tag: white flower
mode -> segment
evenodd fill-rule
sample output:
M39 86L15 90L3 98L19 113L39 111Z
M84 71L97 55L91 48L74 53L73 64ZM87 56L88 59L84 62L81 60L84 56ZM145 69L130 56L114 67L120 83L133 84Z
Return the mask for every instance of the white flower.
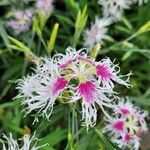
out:
M97 43L102 43L102 41L107 32L107 26L111 24L111 19L109 18L103 18L99 19L97 16L95 19L95 22L91 24L91 25L90 29L85 31L84 38L84 43L83 43L85 47L90 47L90 49Z
M140 141L140 137L142 133L147 131L147 126L145 120L146 117L148 117L148 113L147 111L143 111L138 107L133 105L131 102L123 100L120 100L117 105L114 105L113 113L112 114L111 113L112 117L109 121L107 117L106 120L106 125L103 130L104 132L108 132L111 137L112 141L113 141L119 145L119 147L124 148L122 149L129 148L127 149L137 150L139 149Z
M32 112L34 110L36 110L38 115L41 115L47 118L48 120L50 116L53 109L53 106L57 97L58 97L61 92L65 87L67 83L67 82L63 77L55 76L55 78L51 76L46 76L38 74L31 76L32 80L31 85L30 83L28 88L26 85L29 77L26 78L20 82L19 81L19 86L16 88L20 90L20 94L16 97L18 98L22 98L22 104L26 106L26 114L28 114ZM36 119L35 117L35 121L38 121L37 117ZM28 93L30 94L25 94Z
M129 86L129 77L124 81L121 77L117 75L118 71L116 72L115 68L111 61L106 59L106 61L103 60L99 62L93 60L87 56L87 52L84 48L78 51L70 47L66 49L66 54L57 54L52 58L43 58L36 61L36 67L33 74L22 80L19 80L19 84L17 88L18 88L20 92L17 98L22 98L22 102L25 106L27 114L33 112L31 111L36 111L38 115L41 115L49 119L53 109L53 106L57 98L62 97L68 100L68 102L74 102L81 101L82 109L82 118L87 128L96 124L97 117L97 113L96 104L101 108L105 115L105 116L109 117L108 113L105 111L105 107L113 107L112 101L114 100L114 86L113 81L126 86ZM108 78L103 81L102 85L100 81L106 77ZM108 72L112 76L107 76L107 72ZM66 94L69 97L65 97Z
M7 143L6 145L2 139L1 138L2 145L3 143L3 149L1 150L37 150L41 148L42 147L46 146L46 144L41 146L36 146L38 141L40 140L37 138L36 139L34 134L31 138L30 135L26 134L20 139L17 140L13 139L11 132L8 138L4 133L3 137L6 141ZM20 142L17 142L20 141L21 141L21 145Z
M99 4L102 5L103 9L102 7L103 11L103 15L106 17L112 17L113 20L116 21L120 20L122 15L123 10L125 9L129 9L130 5L132 4L132 0L99 0Z

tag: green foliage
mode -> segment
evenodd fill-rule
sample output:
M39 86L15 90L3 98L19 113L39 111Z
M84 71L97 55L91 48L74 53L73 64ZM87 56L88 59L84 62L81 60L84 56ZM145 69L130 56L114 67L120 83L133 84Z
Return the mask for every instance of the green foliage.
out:
M87 7L86 5L82 11L80 10L79 9L75 24L75 31L73 40L72 45L73 47L77 47L76 46L80 38L80 36L82 32L85 27L87 20L87 16L88 18L86 11L87 13Z
M48 42L48 51L51 52L53 50L55 41L56 39L59 26L58 22L57 24L56 22L52 30L52 32L50 38L50 40Z

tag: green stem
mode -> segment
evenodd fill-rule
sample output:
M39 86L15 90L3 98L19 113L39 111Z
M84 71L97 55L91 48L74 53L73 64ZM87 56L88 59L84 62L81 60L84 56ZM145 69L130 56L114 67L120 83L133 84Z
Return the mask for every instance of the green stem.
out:
M4 109L5 107L9 107L14 106L14 103L15 101L11 102L8 102L0 105L0 109Z
M75 31L74 37L72 42L72 46L75 48L76 47L80 37L81 32L80 34L79 31Z
M32 32L31 39L31 41L30 39L28 45L29 49L32 49L33 41L34 43L35 32Z
M74 148L74 136L72 132L73 132L73 130L71 126L72 126L72 119L73 117L71 118L71 112L70 111L68 112L68 142L66 147L65 150L68 150L69 149L69 150L75 150L75 148ZM72 114L73 115L73 114ZM72 131L72 132L71 131Z
M139 35L136 31L136 33L122 41L119 42L107 48L111 50L112 49L120 45L125 42L127 42L138 36Z

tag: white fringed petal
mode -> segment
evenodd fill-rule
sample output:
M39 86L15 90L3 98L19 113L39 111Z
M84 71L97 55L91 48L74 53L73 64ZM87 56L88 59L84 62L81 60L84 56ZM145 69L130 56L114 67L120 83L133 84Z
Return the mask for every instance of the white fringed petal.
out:
M26 113L27 114L34 112L36 113L35 117L35 121L38 121L38 116L43 116L49 120L52 112L55 101L59 97L65 98L69 102L76 102L81 99L82 109L82 117L84 124L88 127L92 127L96 124L97 116L97 111L95 106L98 105L106 117L111 118L107 112L105 108L112 108L114 104L113 103L115 97L116 97L114 89L115 85L114 82L125 85L126 87L130 86L129 81L129 75L125 80L120 76L118 74L120 70L119 66L114 64L109 58L104 59L99 62L97 62L92 59L88 57L86 49L82 49L77 52L75 48L68 47L66 50L66 54L55 54L51 59L50 57L40 58L34 61L36 65L34 72L31 76L24 77L23 79L18 80L18 86L17 88L19 91L17 98L21 98L22 103L25 107ZM104 67L99 66L103 73L103 77L99 76L100 75L97 71L97 65L106 65L111 75L107 74L107 69L103 68ZM63 95L63 92L67 92L68 97ZM107 80L103 80L105 75L107 76Z
M115 82L122 85L126 86L128 88L133 86L131 85L129 80L131 75L133 74L131 72L126 75L118 75L119 71L120 73L120 68L118 64L114 64L110 59L111 58L106 58L104 59L103 59L99 62L95 62L96 66L103 66L101 70L100 69L101 73L97 67L97 75L99 78L99 84L102 84L102 86L111 91L113 91L113 89L115 86L114 82Z
M1 150L37 150L41 148L42 147L46 146L47 144L40 146L36 146L38 141L40 140L34 136L36 135L34 135L31 137L30 135L26 134L20 139L18 139L18 140L23 142L21 144L19 144L18 141L14 139L13 138L11 133L10 133L8 138L4 133L3 137L6 141L7 143L6 145L2 139L1 138L2 145L3 143L3 149Z

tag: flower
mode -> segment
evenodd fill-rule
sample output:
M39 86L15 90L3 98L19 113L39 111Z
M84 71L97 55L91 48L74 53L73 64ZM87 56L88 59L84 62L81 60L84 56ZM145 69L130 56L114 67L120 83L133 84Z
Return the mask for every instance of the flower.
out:
M115 21L121 20L121 16L124 9L129 9L129 8L132 3L132 1L130 0L99 0L99 4L102 5L103 15L106 17L113 17L111 18Z
M95 23L92 24L89 30L86 30L84 36L84 43L83 43L85 47L89 47L91 48L97 43L102 43L102 41L107 32L107 26L111 24L111 19L109 18L103 18L99 19L97 16L95 19Z
M119 147L123 148L123 149L127 148L129 149L138 150L139 149L140 141L140 136L142 133L147 131L147 127L146 124L145 119L148 115L148 113L147 111L143 111L138 107L133 105L131 102L122 100L120 101L119 101L117 105L114 105L114 110L112 114L112 119L106 121L106 125L103 130L104 132L108 132L111 137L112 137L112 141L113 141L119 145Z
M14 33L15 34L17 35L21 33L21 32L25 32L29 30L31 24L32 18L32 11L29 9L25 10L24 11L22 10L14 12L14 19L10 20L6 23L6 26L12 29Z
M51 13L53 9L53 0L37 0L36 3L36 5L37 11L41 12L44 16L49 16Z
M41 148L42 147L46 146L46 144L41 146L36 146L38 141L40 140L37 138L36 139L34 134L32 137L30 135L26 134L20 139L18 140L18 141L16 140L14 140L11 133L10 132L9 137L7 137L4 133L3 137L6 141L7 143L6 145L2 139L1 140L1 141L3 145L3 150L37 150ZM20 142L17 142L20 141L22 141L22 146L20 146Z
M18 81L19 83L17 88L20 92L17 97L22 99L22 103L26 106L27 114L31 113L34 109L38 114L49 119L53 109L53 106L57 98L66 98L68 103L81 101L82 111L82 119L84 120L83 124L87 126L87 128L96 124L97 117L97 113L96 104L98 105L107 117L109 117L108 113L105 111L105 107L113 107L112 102L114 98L114 82L122 84L129 87L129 77L124 81L121 77L117 75L119 71L115 67L119 68L111 62L108 58L101 61L97 62L87 56L87 52L85 48L77 51L69 46L66 50L66 54L57 54L52 58L42 58L35 61L36 67L33 74L25 78ZM35 120L38 121L38 119Z
M28 114L32 112L34 110L38 110L37 114L41 115L47 118L48 120L50 116L53 109L53 106L56 99L59 95L62 89L65 88L65 84L67 84L64 79L60 77L56 74L56 75L53 74L57 73L53 70L52 72L46 72L46 68L47 64L41 66L43 70L40 70L40 67L36 69L39 69L39 72L36 72L36 73L26 77L26 78L18 80L19 83L17 89L21 90L20 91L20 92L17 97L17 98L21 98L23 99L22 104L26 106L26 114ZM35 121L38 121L38 118L35 118ZM52 65L48 66L49 67L53 66Z

